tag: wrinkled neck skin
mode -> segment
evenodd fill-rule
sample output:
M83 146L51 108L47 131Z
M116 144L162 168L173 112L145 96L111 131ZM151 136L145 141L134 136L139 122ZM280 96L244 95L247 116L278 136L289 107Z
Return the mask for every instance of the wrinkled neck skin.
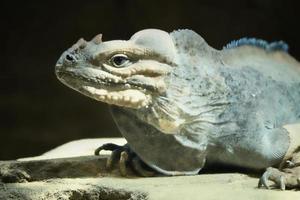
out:
M217 133L219 126L227 123L219 120L219 116L229 104L226 99L227 88L222 77L218 75L218 69L221 65L219 51L212 48L199 36L195 36L197 40L192 40L184 41L181 37L177 36L175 31L172 37L177 49L176 67L165 77L166 89L165 93L152 97L152 104L145 108L136 110L124 108L127 111L133 114L142 121L153 126L163 134L168 134L179 142L186 146L200 150L207 146L209 142L213 143L213 138ZM182 39L177 41L177 37Z

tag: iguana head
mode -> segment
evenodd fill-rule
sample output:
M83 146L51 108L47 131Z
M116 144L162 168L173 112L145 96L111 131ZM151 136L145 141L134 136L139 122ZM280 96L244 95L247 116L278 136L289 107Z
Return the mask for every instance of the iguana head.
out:
M72 88L92 98L106 103L124 107L139 109L140 108L149 106L155 97L165 92L166 88L164 78L171 70L174 65L175 55L176 53L174 44L169 34L163 31L154 29L148 29L136 33L128 40L117 40L102 42L102 34L98 35L88 42L82 39L62 54L56 65L56 74L60 81Z

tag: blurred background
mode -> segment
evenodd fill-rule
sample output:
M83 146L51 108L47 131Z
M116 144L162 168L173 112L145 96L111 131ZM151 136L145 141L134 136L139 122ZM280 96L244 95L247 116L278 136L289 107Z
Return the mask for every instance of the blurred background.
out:
M232 40L247 36L261 38L269 41L284 40L290 45L290 52L295 58L300 59L300 36L299 23L300 17L299 6L296 0L231 0L221 1L217 0L151 1L133 0L59 1L1 1L1 34L2 38L0 59L0 111L1 115L0 126L0 160L12 159L38 155L56 146L69 141L83 138L114 137L120 136L110 116L107 106L86 97L62 85L56 78L54 72L54 66L61 53L82 37L89 40L98 33L103 33L104 40L121 39L126 39L139 30L147 28L158 28L169 32L175 29L184 28L192 29L197 32L212 46L219 49Z

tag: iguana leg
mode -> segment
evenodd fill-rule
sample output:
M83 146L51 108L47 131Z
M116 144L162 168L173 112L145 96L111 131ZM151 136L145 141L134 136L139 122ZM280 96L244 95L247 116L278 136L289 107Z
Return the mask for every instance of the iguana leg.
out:
M283 190L287 188L300 188L300 122L295 124L290 124L283 127L285 129L286 129L289 135L289 148L282 163L280 165L279 169L271 167L267 168L266 172L262 176L259 181L258 187L264 186L268 189L267 181L270 180L274 182L276 186Z
M125 146L120 146L115 144L109 143L108 143L101 146L95 150L95 155L99 155L101 150L105 150L112 151L111 155L110 156L107 160L106 166L108 169L112 169L114 164L119 161L119 169L122 176L127 176L127 166L129 165L138 175L146 177L153 176L157 173L153 171L150 167L149 167L138 157L136 153L133 152L130 148L128 144L123 145Z

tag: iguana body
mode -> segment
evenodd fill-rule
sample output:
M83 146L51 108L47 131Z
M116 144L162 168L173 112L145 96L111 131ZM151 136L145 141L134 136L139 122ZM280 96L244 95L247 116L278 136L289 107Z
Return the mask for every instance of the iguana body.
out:
M102 42L100 36L95 37L91 42L80 40L62 55L56 67L56 73L61 81L72 88L94 99L111 104L113 117L121 132L128 142L131 149L150 167L162 173L170 175L187 174L197 174L206 163L215 164L219 163L254 169L263 169L271 166L275 166L290 158L300 143L299 123L300 119L300 64L284 51L287 47L283 42L268 44L260 40L246 39L231 43L222 50L213 49L197 34L189 30L175 31L169 34L159 30L150 29L136 33L129 41L114 41Z

